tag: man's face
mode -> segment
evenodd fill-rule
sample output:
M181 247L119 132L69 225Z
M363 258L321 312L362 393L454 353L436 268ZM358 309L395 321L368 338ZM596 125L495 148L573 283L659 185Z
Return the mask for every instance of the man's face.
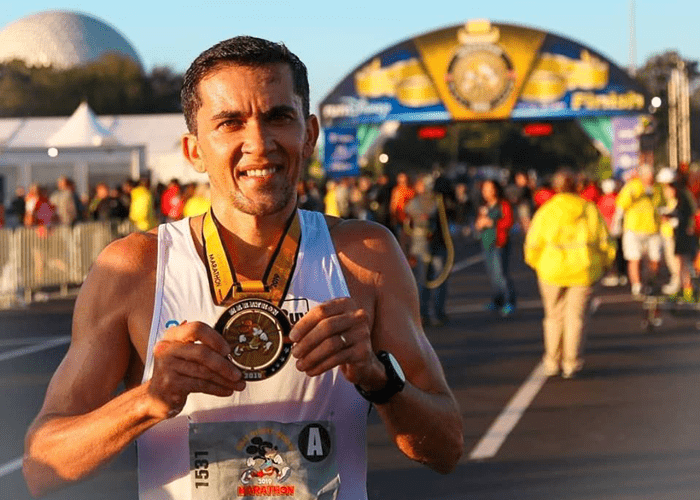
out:
M303 117L301 98L294 93L291 69L282 63L253 67L228 64L215 69L200 82L198 88L201 104L196 116L197 126L196 137L189 134L183 139L185 154L198 170L207 170L210 179L212 206L226 210L226 205L247 214L261 216L276 213L295 203L295 188L303 163L312 153L318 133L318 123L315 117Z

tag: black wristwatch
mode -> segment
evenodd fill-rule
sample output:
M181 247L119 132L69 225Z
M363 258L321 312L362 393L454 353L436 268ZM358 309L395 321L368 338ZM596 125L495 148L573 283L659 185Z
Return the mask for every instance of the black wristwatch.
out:
M406 381L405 376L397 360L392 354L385 351L378 351L376 355L385 368L387 376L387 383L385 387L376 391L365 391L358 385L355 386L360 395L370 402L376 404L383 404L389 401L394 395L403 390Z

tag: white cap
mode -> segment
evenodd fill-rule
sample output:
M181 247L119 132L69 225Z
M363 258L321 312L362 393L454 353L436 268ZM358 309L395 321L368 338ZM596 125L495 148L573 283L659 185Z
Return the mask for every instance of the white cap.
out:
M656 177L656 181L660 183L666 184L670 184L676 181L676 173L672 169L668 167L664 167L657 173Z
M616 181L614 179L608 178L610 179L606 179L601 182L601 188L604 194L610 194L614 192L615 190L616 185Z

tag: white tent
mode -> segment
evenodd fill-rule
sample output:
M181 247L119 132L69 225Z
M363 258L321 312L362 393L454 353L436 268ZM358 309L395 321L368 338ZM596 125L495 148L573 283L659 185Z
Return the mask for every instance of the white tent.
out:
M58 131L51 135L48 139L46 145L52 147L92 147L113 146L118 144L118 142L111 132L100 123L92 110L89 106L86 101L83 101L71 116Z

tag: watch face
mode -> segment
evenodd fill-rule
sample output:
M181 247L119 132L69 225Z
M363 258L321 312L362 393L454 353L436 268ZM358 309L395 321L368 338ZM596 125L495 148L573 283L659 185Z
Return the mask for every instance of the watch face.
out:
M388 358L394 370L401 381L404 382L406 381L405 375L400 365L396 359L391 353L386 353L388 354Z

